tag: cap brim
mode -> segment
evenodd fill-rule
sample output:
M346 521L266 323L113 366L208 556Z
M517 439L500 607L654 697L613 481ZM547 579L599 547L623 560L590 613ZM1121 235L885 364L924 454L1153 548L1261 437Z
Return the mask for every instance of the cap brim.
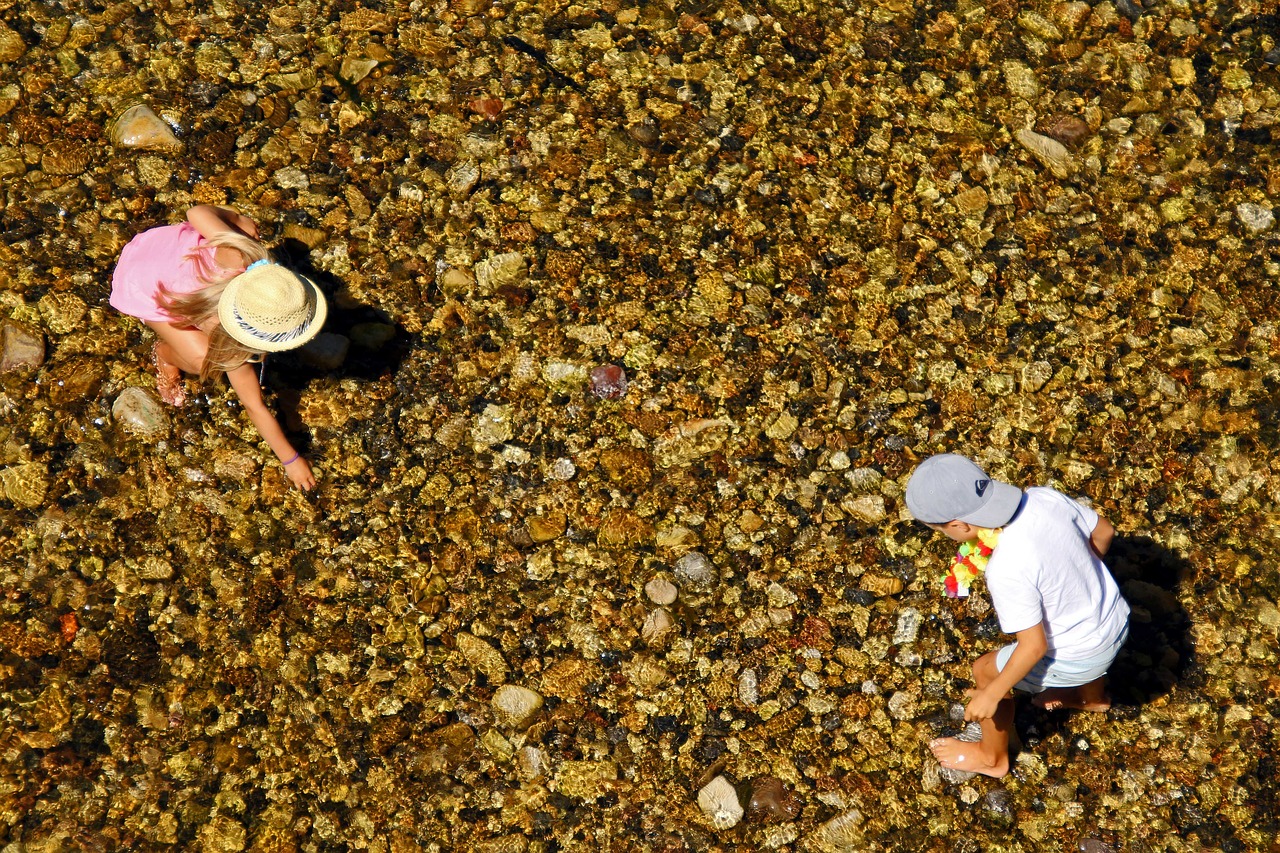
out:
M990 485L991 495L979 509L956 519L963 522L985 528L997 528L1009 522L1017 512L1023 497L1022 489L993 479Z
M315 310L311 319L301 331L285 340L277 341L257 338L238 328L234 317L234 290L240 286L236 278L229 282L222 295L219 306L219 316L221 325L228 335L248 349L263 352L280 352L295 349L307 343L319 333L327 317L327 302L322 290L310 278L294 273L300 281L310 288L315 301Z

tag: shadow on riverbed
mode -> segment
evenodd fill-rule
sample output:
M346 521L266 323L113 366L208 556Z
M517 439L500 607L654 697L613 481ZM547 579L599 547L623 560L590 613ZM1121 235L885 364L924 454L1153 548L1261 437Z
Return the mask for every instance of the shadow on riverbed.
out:
M363 383L380 383L394 377L413 346L413 338L383 310L354 302L341 279L312 266L307 246L295 240L286 240L274 250L285 265L316 283L325 294L329 304L329 312L321 335L304 348L268 359L262 383L276 392L277 407L296 444L304 454L311 454L308 426L298 412L302 391L311 381L323 378L329 380L353 379Z
M1167 693L1193 675L1194 662L1189 617L1178 598L1178 587L1190 574L1191 566L1185 559L1146 536L1118 536L1105 559L1131 608L1129 638L1109 672L1109 683L1113 701L1120 706L1141 706Z

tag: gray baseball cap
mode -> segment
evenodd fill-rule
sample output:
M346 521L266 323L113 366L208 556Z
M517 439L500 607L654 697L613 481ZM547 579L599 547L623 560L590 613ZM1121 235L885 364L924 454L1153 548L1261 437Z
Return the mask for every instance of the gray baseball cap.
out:
M928 458L917 467L909 480L906 492L907 507L917 520L930 524L942 524L957 520L981 527L996 528L1008 523L1018 510L1023 494L1019 488L990 478L981 468L968 458L955 454L938 454Z

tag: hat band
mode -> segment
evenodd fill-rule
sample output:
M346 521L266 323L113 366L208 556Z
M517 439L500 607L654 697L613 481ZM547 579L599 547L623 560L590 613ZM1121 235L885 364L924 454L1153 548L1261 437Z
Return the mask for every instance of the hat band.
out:
M232 305L232 315L238 328L252 338L263 343L277 344L289 342L306 334L315 316L315 304L314 295L309 293L307 297L307 317L298 325L292 329L271 333L266 333L255 327L242 317L236 306Z

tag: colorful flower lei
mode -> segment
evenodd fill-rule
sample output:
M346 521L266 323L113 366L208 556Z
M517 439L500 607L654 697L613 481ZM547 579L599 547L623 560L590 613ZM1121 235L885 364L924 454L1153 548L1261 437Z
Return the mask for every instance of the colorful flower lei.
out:
M1000 529L978 528L976 538L960 545L955 558L943 580L946 595L951 598L963 598L969 595L971 583L984 572L998 541Z

